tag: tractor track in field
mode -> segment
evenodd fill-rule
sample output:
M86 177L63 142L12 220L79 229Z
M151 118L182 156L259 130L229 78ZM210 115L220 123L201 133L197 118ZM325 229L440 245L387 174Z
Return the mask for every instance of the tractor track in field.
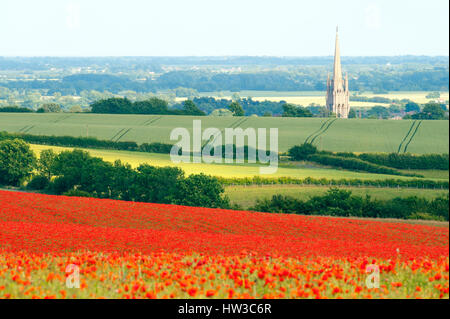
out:
M233 123L232 122L231 128L233 128L234 129L243 124L247 121L248 121L248 118L241 118L243 119L239 119ZM217 138L219 135L220 134L216 134L202 145L202 148L204 148L209 142L214 143ZM225 128L219 131L222 135L224 135L224 132Z
M117 142L132 130L132 128L129 128L121 134L115 141L116 142Z
M406 153L408 147L411 142L415 136L417 132L423 121L422 119L416 126L416 127L409 140L405 146L404 149L403 153Z
M307 144L310 138L311 138L315 135L319 133L328 122L332 120L330 119L328 119L322 123L319 129L315 131L311 134L305 139L304 143Z
M407 133L404 137L399 145L397 153L400 153L402 147L405 142L412 131L417 122L417 120L414 120Z
M324 134L332 125L337 119L335 119L331 121L324 127L324 129L315 136L310 142L310 144L313 144L316 139L320 136Z
M72 117L71 113L70 115L64 115L56 119L53 123L58 123L67 119L71 117Z
M151 118L146 121L141 125L143 126L148 126L154 123L162 118L162 116L159 116L155 118Z
M30 125L30 126L22 131L22 133L27 133L36 126L34 125Z
M25 125L25 126L19 129L18 132L22 133L26 132L24 131L30 128L29 127L32 125Z
M113 141L114 139L115 138L125 130L125 128L123 128L121 129L112 136L110 140Z

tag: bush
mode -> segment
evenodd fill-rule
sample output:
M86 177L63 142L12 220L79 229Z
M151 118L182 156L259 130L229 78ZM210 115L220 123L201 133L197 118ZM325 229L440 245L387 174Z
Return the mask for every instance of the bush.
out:
M398 153L365 153L357 154L350 152L337 152L335 153L327 151L318 151L316 147L308 142L301 145L292 147L289 151L290 160L306 160L308 155L318 154L323 155L358 159L375 164L392 168L401 169L430 169L449 170L449 154L425 154L419 155L407 153L402 154Z
M305 160L307 159L309 155L315 154L318 152L317 147L310 143L304 143L303 145L297 146L292 147L288 152L288 154L292 160L298 161Z
M49 179L45 176L39 175L36 176L35 175L27 185L27 189L34 190L42 190L47 189L50 183Z
M82 197L91 197L93 196L89 193L84 191L73 189L75 190L71 190L62 194L64 196Z
M255 176L251 178L218 178L223 185L276 185L274 184L283 185L287 184L296 185L319 185L326 186L324 185L335 186L353 186L360 187L364 186L385 187L419 188L428 189L449 189L449 181L439 181L423 179L385 179L381 180L359 179L327 179L323 178L319 179L309 177L302 179L289 177L269 178L263 178L259 176Z
M415 219L420 218L449 221L449 200L448 195L445 197L439 197L431 201L414 196L405 198L396 198L389 200L372 200L370 196L362 197L352 195L351 191L343 190L335 188L331 188L324 196L316 196L306 201L304 201L288 196L275 195L269 200L258 200L255 206L251 209L255 211L312 215L345 216L408 219Z
M308 155L307 160L321 164L336 167L357 171L361 171L379 174L398 175L403 176L424 177L416 174L403 173L395 169L388 167L375 164L362 160L358 158L329 155L318 154Z
M0 112L20 113L30 113L34 112L32 109L23 107L13 106L7 106L5 107L0 107Z

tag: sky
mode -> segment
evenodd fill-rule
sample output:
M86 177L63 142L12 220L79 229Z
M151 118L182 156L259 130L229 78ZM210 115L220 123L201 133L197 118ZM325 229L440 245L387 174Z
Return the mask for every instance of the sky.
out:
M0 0L0 56L228 56L232 55L253 56L329 56L333 54L336 24L338 25L342 56L442 55L449 56L449 0L443 0L217 0Z

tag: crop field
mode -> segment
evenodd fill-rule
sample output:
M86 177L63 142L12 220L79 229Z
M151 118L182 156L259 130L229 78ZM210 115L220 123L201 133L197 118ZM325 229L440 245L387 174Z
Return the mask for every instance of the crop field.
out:
M0 298L262 298L449 298L449 228L355 219L260 213L168 205L124 202L120 201L20 193L0 191ZM376 279L369 277L375 270L379 270L379 282L374 286Z
M316 196L323 196L328 191L329 187L292 185L286 185L242 186L227 186L225 193L230 199L232 203L238 204L245 208L249 208L255 204L257 199L269 199L274 195L292 196L298 199L307 200L311 197ZM375 199L387 200L397 197L403 197L416 196L425 198L430 200L436 197L443 195L448 194L448 191L440 190L421 189L389 188L361 187L346 187L341 189L350 190L353 195L364 197L368 195Z
M151 165L160 167L167 166L175 166L184 170L187 175L203 173L208 175L231 178L232 177L241 178L259 176L271 178L285 176L302 179L308 177L317 178L338 179L345 178L350 179L354 178L372 180L395 179L412 179L409 177L349 171L329 168L312 167L304 166L296 166L284 164L280 164L276 173L268 175L260 175L260 164L230 164L182 163L176 164L171 161L170 156L165 154L149 153L125 151L89 149L82 149L88 152L93 156L102 158L107 161L112 162L119 160L128 163L134 167L144 163ZM73 148L41 145L31 145L31 148L38 156L42 150L49 149L53 149L56 153L66 150L73 150ZM434 180L447 179L441 176L436 178L429 178Z
M174 128L181 127L192 131L192 120L197 119L202 119L202 128L214 127L223 130L227 127L238 126L242 128L278 128L279 134L279 152L285 152L292 146L301 144L307 139L312 140L321 149L332 151L377 152L407 152L420 154L429 153L448 153L449 145L448 139L449 135L448 121L440 121L380 120L301 118L264 118L208 117L140 115L71 114L67 113L53 114L33 114L1 113L0 118L0 130L11 132L21 132L30 134L51 135L89 136L107 140L120 141L134 141L138 143L151 142L174 143L170 138L170 133Z

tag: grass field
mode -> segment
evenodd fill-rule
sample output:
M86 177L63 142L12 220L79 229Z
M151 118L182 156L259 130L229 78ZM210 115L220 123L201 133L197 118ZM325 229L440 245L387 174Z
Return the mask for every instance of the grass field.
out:
M257 199L269 199L274 195L292 196L304 200L308 200L310 197L323 195L328 191L329 187L327 187L292 185L267 185L263 186L230 186L226 187L226 195L228 195L232 203L241 205L242 207L246 209L254 205ZM448 193L448 191L415 189L406 189L363 187L345 187L344 189L352 191L352 194L364 197L367 194L376 199L388 200L397 197L401 197L416 196L431 199Z
M259 170L260 164L204 164L186 163L174 164L170 159L170 155L151 153L131 152L125 151L85 149L93 156L100 157L107 161L113 162L118 159L135 167L143 163L147 163L156 166L175 166L179 167L185 171L187 175L203 173L210 175L224 177L236 177L240 178L260 175ZM261 175L270 178L274 177L287 176L294 178L307 178L305 177L336 179L347 178L371 179L376 180L389 178L398 179L407 179L410 177L355 172L335 169L303 166L296 166L280 164L276 174L266 175ZM70 150L74 148L59 147L42 145L31 145L32 150L38 154L45 149L52 149L58 152L65 150Z
M279 151L284 152L293 146L303 143L308 137L316 135L315 144L321 149L332 151L377 152L396 152L414 122L409 120L396 121L392 120L362 120L358 119L346 120L334 120L315 118L259 118L249 117L245 118L225 117L201 117L203 129L213 127L222 129L236 125L242 128L279 128ZM199 118L188 116L128 115L80 114L61 113L57 114L35 114L1 113L0 118L0 130L33 134L53 135L89 136L107 140L115 140L120 136L120 141L153 142L173 143L170 139L170 132L177 127L182 127L192 131L192 121ZM413 153L448 153L449 145L448 139L449 135L448 121L423 121L413 138L409 144L407 151ZM327 129L319 131L325 121L330 121Z

